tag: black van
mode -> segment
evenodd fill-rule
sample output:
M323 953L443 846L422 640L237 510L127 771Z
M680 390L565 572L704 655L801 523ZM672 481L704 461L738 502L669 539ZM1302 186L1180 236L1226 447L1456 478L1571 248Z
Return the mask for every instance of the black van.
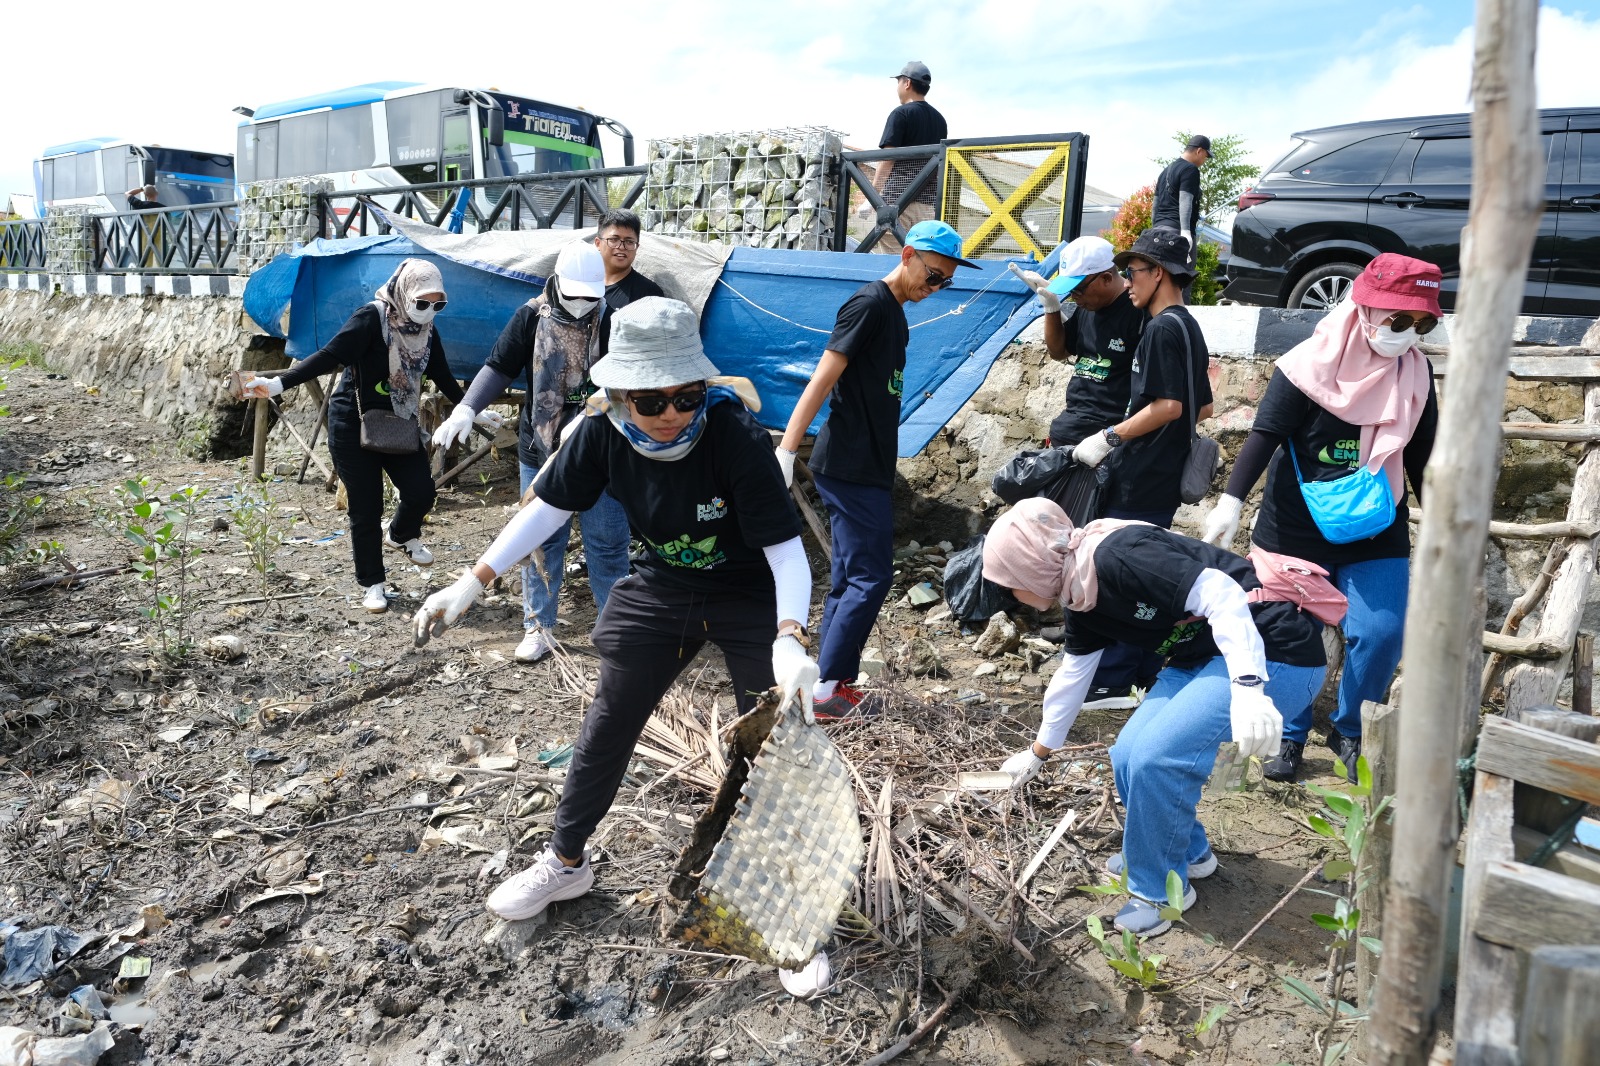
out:
M1466 225L1471 183L1471 140L1468 114L1363 122L1296 133L1296 143L1238 203L1224 297L1244 303L1322 309L1340 300L1364 265L1381 252L1397 252L1438 264L1443 273L1441 304L1450 310L1459 281L1461 229ZM1528 270L1522 313L1600 317L1600 109L1541 110L1542 150L1547 163L1544 210Z

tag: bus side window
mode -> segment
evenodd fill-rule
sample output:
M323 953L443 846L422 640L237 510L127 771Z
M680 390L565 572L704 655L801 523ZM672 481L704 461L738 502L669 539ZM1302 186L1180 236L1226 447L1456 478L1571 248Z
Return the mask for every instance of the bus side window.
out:
M279 121L279 142L278 165L279 176L292 177L325 173L328 154L328 111L287 117Z
M418 184L439 181L441 93L427 92L417 95L391 98L385 101L390 149L390 165L411 183Z
M41 200L40 207L44 206L56 198L55 187L55 160L42 160L41 175Z
M98 159L99 152L85 152L74 156L74 167L75 175L74 184L76 197L91 197L97 195L100 190Z
M328 114L326 173L366 170L376 163L373 125L373 107L369 104L336 110Z

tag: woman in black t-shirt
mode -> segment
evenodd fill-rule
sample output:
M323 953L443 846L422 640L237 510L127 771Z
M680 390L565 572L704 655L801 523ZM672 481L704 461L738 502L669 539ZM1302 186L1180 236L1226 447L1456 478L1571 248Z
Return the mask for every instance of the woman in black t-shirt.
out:
M547 540L553 530L610 490L646 549L634 573L615 584L592 634L601 665L593 701L586 712L556 813L554 835L534 864L501 884L488 896L487 909L508 921L533 917L551 903L585 894L594 880L584 845L616 794L646 720L672 683L708 640L723 651L740 714L775 682L800 700L809 721L817 667L805 649L811 582L798 524L767 432L756 424L734 388L704 356L694 312L679 301L649 296L622 309L613 317L609 355L590 370L593 383L606 391L592 399L533 483L537 499L512 519L475 566L450 587L429 597L415 617L419 644L455 622L493 580Z
M1320 564L1350 603L1343 626L1346 648L1337 706L1327 741L1353 783L1357 778L1363 701L1381 701L1399 663L1408 597L1410 544L1405 481L1421 499L1422 477L1433 443L1439 414L1430 365L1415 344L1439 321L1439 267L1390 252L1375 258L1355 281L1350 297L1323 317L1313 336L1279 359L1248 439L1238 453L1225 493L1205 520L1204 540L1229 547L1238 530L1243 500L1272 463L1251 543ZM1330 540L1308 506L1301 484L1368 476L1377 490L1387 487L1393 498L1392 520L1372 534L1353 541ZM1280 753L1267 763L1266 776L1275 780L1294 781L1302 763L1311 720L1311 709L1287 720Z
M251 377L242 384L241 395L255 398L276 396L317 376L345 370L328 402L328 448L346 493L351 545L364 608L375 613L387 610L383 545L400 549L418 566L432 565L433 556L420 539L423 521L435 502L436 492L417 417L422 378L427 376L448 399L459 404L464 392L451 371L432 320L447 304L441 275L436 265L421 259L405 259L377 293L377 299L360 307L326 345L276 378ZM374 451L362 446L362 412L389 411L416 425L414 450L399 455ZM400 501L386 529L382 523L384 474L395 486Z
M1233 739L1247 756L1276 752L1282 725L1278 702L1292 715L1309 705L1326 671L1319 626L1294 604L1250 595L1262 586L1251 564L1231 553L1146 523L1103 519L1077 530L1056 503L1038 498L1021 501L997 521L984 542L984 574L1039 610L1059 604L1064 608L1065 655L1044 696L1043 718L1035 742L1003 765L1019 785L1032 778L1054 750L1062 746L1089 690L1103 651L1117 641L1169 657L1167 664L1111 749L1116 785L1127 812L1122 852L1107 864L1114 877L1125 873L1130 901L1116 917L1116 927L1141 935L1158 935L1171 925L1161 914L1169 871L1180 876L1185 910L1196 900L1191 881L1210 875L1217 862L1195 813L1201 790L1223 741Z

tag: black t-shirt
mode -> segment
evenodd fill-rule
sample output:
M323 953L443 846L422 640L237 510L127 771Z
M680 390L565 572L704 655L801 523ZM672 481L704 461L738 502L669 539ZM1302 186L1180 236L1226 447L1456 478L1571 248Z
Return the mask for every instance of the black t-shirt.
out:
M535 484L536 495L552 506L576 512L588 511L606 489L620 502L633 531L646 545L637 567L642 574L694 590L749 588L753 594L772 595L772 575L762 550L800 535L800 525L775 457L770 437L738 403L723 402L710 407L703 435L692 450L678 460L662 461L640 455L606 417L586 417Z
M1338 546L1327 541L1315 525L1300 490L1293 466L1281 446L1271 465L1252 542L1268 550L1307 559L1324 565L1409 556L1408 506L1403 495L1397 502L1395 521L1385 530L1369 539ZM1364 464L1360 451L1360 428L1335 417L1306 396L1279 370L1275 370L1255 416L1253 430L1287 439L1286 445L1294 448L1302 477L1309 482L1340 479ZM1430 369L1430 392L1417 427L1405 449L1404 464L1408 469L1421 469L1431 451L1437 429L1438 407Z
M1188 310L1180 305L1167 308L1153 318L1143 331L1132 362L1128 416L1134 415L1157 399L1175 399L1185 407L1181 415L1154 432L1129 440L1113 451L1108 507L1126 511L1167 511L1179 506L1181 473L1190 447L1192 419L1213 399L1207 374L1209 357L1202 330ZM1195 410L1189 410L1191 383ZM1185 347L1184 330L1190 341Z
M356 426L361 411L393 409L387 390L389 373L389 349L383 335L383 315L373 303L367 303L350 316L335 336L319 350L298 363L281 376L285 388L295 387L313 378L346 368L329 400L330 421ZM465 392L453 375L436 329L430 335L428 361L423 373L453 404L461 401ZM361 389L359 403L354 393L358 381Z
M531 362L534 340L540 322L537 308L530 302L525 302L516 311L498 336L486 361L486 365L516 382L524 380L525 400L520 409L518 421L519 457L520 464L538 468L547 457L534 432L532 420L533 407L527 399L532 397ZM565 405L575 411L582 400ZM563 426L570 415L564 410L562 421Z
M165 206L157 200L146 200L132 195L128 195L127 200L130 210L141 210L161 208Z
M1152 208L1152 228L1162 227L1193 232L1197 228L1200 215L1201 183L1199 166L1180 157L1166 167L1157 180ZM1183 192L1189 192L1193 198L1190 216L1186 225L1180 217L1180 201L1179 194Z
M1203 569L1216 569L1234 579L1247 592L1260 586L1251 563L1236 554L1154 526L1136 526L1118 530L1105 538L1094 553L1098 584L1097 603L1091 612L1065 611L1065 649L1072 654L1087 654L1121 642L1168 656L1174 662L1190 664L1207 661L1219 653L1207 621L1193 617L1184 604ZM1277 601L1252 604L1250 609L1269 661L1300 666L1326 665L1320 622L1292 604Z
M892 487L897 453L900 406L909 332L904 310L885 282L879 279L860 288L841 308L825 348L846 356L849 362L830 393L830 413L817 438L810 464L811 469L831 478L885 488Z
M942 114L925 101L912 101L898 106L890 112L879 144L880 148L908 147L937 144L948 136L947 124ZM922 169L930 157L894 160L884 197L892 204ZM916 197L917 202L935 203L937 181L930 181Z
M661 297L666 295L657 283L637 271L632 271L617 283L607 285L605 291L605 309L601 327L599 354L602 358L609 351L609 328L612 315L618 310L637 300L652 296Z
M1066 388L1066 408L1050 423L1050 443L1059 446L1073 446L1091 434L1121 421L1129 405L1132 358L1150 316L1134 305L1126 291L1106 307L1094 312L1078 311L1064 323L1067 351L1076 356L1073 374Z

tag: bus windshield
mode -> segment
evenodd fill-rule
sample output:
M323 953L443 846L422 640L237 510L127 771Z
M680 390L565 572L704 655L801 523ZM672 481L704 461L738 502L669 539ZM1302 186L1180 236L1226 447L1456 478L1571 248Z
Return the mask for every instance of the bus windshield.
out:
M162 204L173 207L232 201L235 197L233 161L230 156L149 146L148 151L154 164L159 199Z
M491 93L505 112L504 145L497 147L484 144L486 177L501 177L592 169L602 166L594 115L529 99Z

